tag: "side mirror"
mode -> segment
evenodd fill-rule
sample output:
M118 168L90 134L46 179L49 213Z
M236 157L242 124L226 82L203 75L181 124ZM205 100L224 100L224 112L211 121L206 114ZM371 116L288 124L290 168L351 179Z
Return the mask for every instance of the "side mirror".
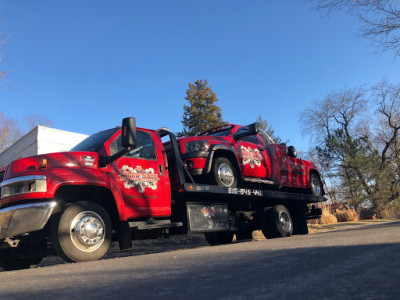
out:
M257 135L258 131L258 129L259 123L254 123L247 126L248 130L246 130L240 133L235 133L233 137L236 141L237 140L244 137L249 136Z
M136 145L136 122L135 118L129 117L131 118L124 118L122 122L121 143L124 148L134 148Z
M294 146L289 146L287 149L287 154L288 156L296 158L297 156L297 152Z
M258 133L258 129L259 123L253 123L249 125L248 125L250 133L250 135L256 135Z

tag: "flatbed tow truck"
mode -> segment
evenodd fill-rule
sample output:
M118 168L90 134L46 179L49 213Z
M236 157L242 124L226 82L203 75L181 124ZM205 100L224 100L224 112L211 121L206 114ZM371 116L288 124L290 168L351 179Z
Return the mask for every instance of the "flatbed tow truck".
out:
M132 240L158 234L203 233L210 246L231 243L235 234L238 241L251 239L253 230L261 230L266 238L288 237L294 234L308 234L307 219L320 218L322 212L311 203L324 202L327 198L304 193L281 191L279 187L265 189L240 183L239 187L227 187L196 183L182 161L176 136L166 129L152 130L136 127L135 118L125 118L122 123L122 128L109 129L92 135L68 152L46 154L19 159L0 169L0 263L4 270L11 270L35 267L47 255L56 254L69 263L102 259L114 239L119 242L120 250L132 247Z

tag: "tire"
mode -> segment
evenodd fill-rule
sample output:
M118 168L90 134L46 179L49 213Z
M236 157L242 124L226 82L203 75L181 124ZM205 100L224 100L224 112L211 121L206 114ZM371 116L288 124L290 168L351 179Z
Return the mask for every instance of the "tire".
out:
M228 244L232 242L233 238L233 232L214 232L210 233L205 233L205 238L209 245L213 246L218 245Z
M25 244L22 240L17 247L9 248L4 249L0 251L0 267L7 271L25 269L31 269L36 267L42 260L46 255L46 243L34 244Z
M230 187L237 187L238 177L237 179L237 174L236 170L230 160L226 158L222 157L217 157L213 162L211 173L210 172L211 180L210 178L211 183L219 186Z
M311 173L310 176L310 184L311 186L310 191L312 195L318 196L322 196L322 191L323 191L322 187L322 183L320 179L317 174L313 173Z
M263 233L266 238L271 238L288 237L292 235L293 231L293 223L292 218L289 211L287 210L285 206L281 205L277 205L264 212L263 220L261 228Z
M104 256L109 249L112 241L112 225L110 217L104 208L94 202L83 201L74 203L69 206L53 220L51 235L53 246L57 254L67 262L78 262L98 260Z

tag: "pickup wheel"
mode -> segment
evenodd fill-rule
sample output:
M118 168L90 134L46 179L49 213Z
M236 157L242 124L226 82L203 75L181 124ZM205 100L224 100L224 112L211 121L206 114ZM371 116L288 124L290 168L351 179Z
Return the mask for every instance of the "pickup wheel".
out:
M270 238L287 237L291 236L293 232L293 222L290 214L286 207L282 205L277 205L264 212L263 220L262 225L262 229L261 227L263 233L266 238Z
M209 233L205 233L205 238L209 245L213 246L217 245L228 244L232 242L233 238L233 232L213 232Z
M54 249L61 258L68 262L79 262L97 260L103 257L110 247L112 239L112 224L109 216L105 209L96 203L84 201L74 203L69 206L53 220L51 233Z
M211 183L219 186L232 187L236 187L238 182L236 170L230 160L226 158L222 157L217 157L213 162L212 169L210 173L211 178L210 179Z
M313 173L311 173L310 176L310 182L311 186L310 190L312 195L318 196L322 196L322 183L320 179L317 174Z

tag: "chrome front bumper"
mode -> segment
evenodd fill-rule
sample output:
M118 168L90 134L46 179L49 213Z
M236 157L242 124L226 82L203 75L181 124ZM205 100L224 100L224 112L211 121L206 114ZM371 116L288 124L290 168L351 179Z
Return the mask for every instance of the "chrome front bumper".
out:
M0 210L0 239L4 239L8 237L12 237L20 235L26 233L35 231L40 230L45 226L49 219L56 205L55 200L50 202L46 202L21 205L11 207Z

